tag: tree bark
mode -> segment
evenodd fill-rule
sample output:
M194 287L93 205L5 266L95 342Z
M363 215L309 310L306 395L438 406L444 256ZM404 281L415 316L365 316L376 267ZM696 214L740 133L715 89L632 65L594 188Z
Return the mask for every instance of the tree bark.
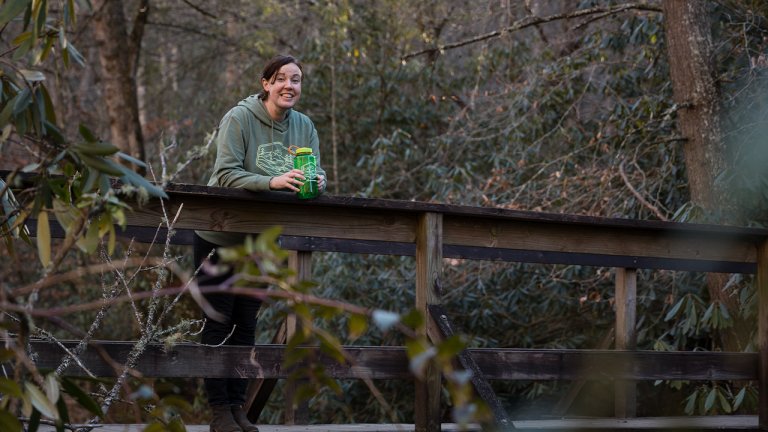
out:
M123 151L140 160L145 160L144 141L139 116L136 79L136 72L141 40L148 13L148 0L141 0L130 35L122 1L115 0L95 0L93 4L95 13L93 30L98 50L101 69L101 84L106 111L108 117L111 142Z
M713 47L709 12L706 0L663 0L664 23L674 99L680 107L677 124L679 131L684 138L684 152L691 202L700 207L708 214L716 216L720 223L736 223L735 213L726 193L716 183L715 178L726 169L727 159L720 125L720 94L713 62ZM735 322L733 327L721 330L720 334L722 347L729 351L739 351L745 348L748 341L747 323L741 319L737 297L723 290L730 275L709 273L707 277L707 286L711 300L724 303Z
M684 151L690 191L691 201L709 212L717 212L725 210L722 206L724 202L722 193L717 190L714 179L725 169L725 152L721 137L719 95L712 59L713 48L708 11L704 0L681 1L677 0L664 0L662 3L671 77L675 101L681 108L678 112L678 128L685 138Z

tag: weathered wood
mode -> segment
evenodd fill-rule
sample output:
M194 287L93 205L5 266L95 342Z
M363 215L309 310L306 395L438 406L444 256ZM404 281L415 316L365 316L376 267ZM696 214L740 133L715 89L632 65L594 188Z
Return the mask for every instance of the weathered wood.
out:
M288 425L305 424L309 423L309 411L307 401L298 402L294 399L299 386L306 383L302 380L286 382L285 391L284 423ZM293 251L289 258L289 266L296 272L295 276L291 278L290 283L296 283L311 279L311 252L303 251ZM297 320L295 315L289 315L286 320L286 334L287 340L293 338L297 331L300 331L302 325Z
M617 430L630 431L655 431L674 430L701 431L705 430L732 431L758 430L758 416L742 415L728 415L724 416L650 417L627 419L604 418L544 419L514 420L513 423L517 431L579 431L598 430L613 431ZM415 424L356 424L352 425L334 424L326 425L318 424L297 426L277 425L259 425L260 432L415 432ZM147 425L143 424L118 425L114 424L106 424L92 430L96 432L143 432ZM457 424L443 423L440 430L444 432L453 432L462 430L466 432L478 432L482 430L479 425L469 425L467 429L461 429ZM187 432L209 432L209 425L186 425ZM40 432L54 432L55 428L51 426L41 426Z
M492 411L497 425L504 430L514 429L511 420L498 397L488 381L485 378L482 372L469 351L465 349L458 356L458 362L463 369L471 371L472 375L471 381L474 389L478 396L485 401ZM454 335L454 331L447 314L443 307L439 305L430 305L429 308L430 317L436 324L443 338L448 338Z
M244 408L250 421L256 423L265 407L277 383L277 378L259 378L250 380L247 392ZM287 340L287 323L283 319L272 339L272 344L285 344Z
M700 260L742 262L755 262L756 257L753 245L736 239L683 231L662 232L638 228L630 229L599 225L588 225L576 227L572 225L499 219L495 220L444 215L444 243L470 246L515 249L534 251L544 251L644 257L668 258L681 260L695 258Z
M315 208L299 203L287 203L277 202L255 206L252 202L240 200L223 200L219 197L202 196L191 198L183 198L173 197L171 201L165 203L166 211L173 216L183 203L183 208L176 223L176 228L243 233L259 233L278 224L286 235L311 236L365 240L382 240L406 242L414 242L417 222L417 214L394 211L383 212L377 209L348 209L337 207L321 207ZM155 226L162 217L161 208L155 200L141 207L137 207L131 212L126 212L128 224L140 226Z
M540 350L501 348L468 349L485 377L490 380L569 380L588 379L593 380L616 379L647 380L758 380L759 353L625 351L577 350ZM251 378L286 378L290 372L281 367L284 356L285 345L229 346L209 347L197 344L184 343L168 347L162 344L150 344L138 362L135 370L148 377L191 378L201 377L220 378L238 377ZM341 379L413 379L408 367L408 360L403 347L368 347L346 346L345 350L352 360L351 364L341 365L323 356L318 356L330 377ZM37 355L37 366L44 369L55 369L65 353L58 345L42 341L33 341L30 346ZM115 375L114 369L103 361L94 348L88 348L79 359L97 376L110 377ZM132 346L132 342L97 341L116 362L124 362ZM70 376L86 376L74 363L63 374ZM71 350L77 342L63 342Z
M416 240L416 308L424 318L424 326L417 331L422 335L432 337L433 342L437 342L439 331L436 327L434 321L429 319L429 306L440 304L442 268L442 215L438 213L425 213L420 216ZM415 423L417 432L439 432L441 414L440 410L441 384L441 372L430 363L426 367L422 378L416 381L415 404Z
M758 393L759 397L758 408L759 422L760 430L768 431L768 241L764 241L758 247L758 258L757 289L759 306L758 307L758 349L759 353L758 386Z
M621 350L635 350L637 337L636 325L637 270L633 269L617 268L615 276L615 289L616 329L615 333L616 349ZM616 417L621 418L636 417L636 387L634 381L616 380L615 385L615 400L614 405Z

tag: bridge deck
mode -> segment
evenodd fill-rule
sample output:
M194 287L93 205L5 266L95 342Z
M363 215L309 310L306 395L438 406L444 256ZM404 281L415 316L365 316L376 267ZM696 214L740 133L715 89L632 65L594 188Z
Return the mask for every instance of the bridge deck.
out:
M537 431L616 430L698 430L740 431L745 430L758 430L758 417L746 415L728 416L655 417L621 419L617 418L590 418L535 420L513 420L515 430L526 431ZM330 425L259 425L260 432L414 432L414 424L332 424ZM146 425L141 424L125 425L113 425L97 427L93 432L141 432ZM187 425L187 432L209 432L209 425ZM443 424L441 431L457 431L461 430L454 424ZM56 429L51 427L42 427L41 432L52 432ZM481 431L479 427L470 427L469 431Z

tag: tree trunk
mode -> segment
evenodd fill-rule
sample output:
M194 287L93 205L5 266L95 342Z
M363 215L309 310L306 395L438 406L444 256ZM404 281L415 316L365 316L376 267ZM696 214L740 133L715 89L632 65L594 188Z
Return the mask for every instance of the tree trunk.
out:
M714 215L721 223L735 223L733 208L724 190L716 184L715 179L726 167L727 159L721 131L720 118L719 90L713 62L713 47L709 12L706 0L663 0L664 23L674 99L680 107L677 124L680 133L685 138L684 151L691 202L705 210L707 214ZM725 304L734 320L734 326L720 331L722 347L729 351L741 351L746 345L749 332L745 331L748 324L741 319L737 296L732 296L723 290L730 275L708 273L707 284L711 300Z
M715 187L714 180L725 168L725 153L721 137L719 95L712 59L713 51L709 17L705 0L680 1L676 0L664 0L662 4L665 18L665 28L670 69L675 102L682 107L678 112L678 128L685 138L684 151L691 197L691 202L710 212L722 211L723 196Z
M129 34L122 1L114 0L95 0L93 4L95 12L93 30L98 49L101 68L101 84L106 111L109 121L110 141L124 152L140 160L145 160L144 141L139 118L136 78L137 63L141 39L148 12L148 0L142 0L133 27L133 32Z

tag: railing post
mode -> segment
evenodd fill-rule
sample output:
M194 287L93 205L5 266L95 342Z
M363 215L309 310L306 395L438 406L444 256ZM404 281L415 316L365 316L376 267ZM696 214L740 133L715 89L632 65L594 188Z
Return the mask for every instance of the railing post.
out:
M757 254L757 290L759 302L758 321L758 341L759 359L758 382L758 418L759 430L764 431L768 431L768 240L764 240L758 247Z
M286 384L285 391L285 404L284 421L286 425L307 424L309 411L307 402L303 402L299 405L293 401L297 386L301 382L294 382ZM289 256L289 266L297 273L291 282L298 282L311 279L311 251L292 251ZM286 342L290 340L299 328L299 324L294 315L288 315L285 322L286 328Z
M615 304L616 314L615 349L620 350L635 350L637 338L636 328L637 269L617 268L615 278ZM636 386L633 381L623 380L615 380L615 416L619 418L636 417Z
M440 286L442 274L442 214L436 213L425 213L420 215L416 240L416 307L424 317L424 325L418 330L422 335L439 334L439 329L433 328L435 324L430 318L429 305L435 305L440 303ZM415 432L439 432L441 427L440 416L441 372L435 368L427 368L423 380L416 380L415 403Z

